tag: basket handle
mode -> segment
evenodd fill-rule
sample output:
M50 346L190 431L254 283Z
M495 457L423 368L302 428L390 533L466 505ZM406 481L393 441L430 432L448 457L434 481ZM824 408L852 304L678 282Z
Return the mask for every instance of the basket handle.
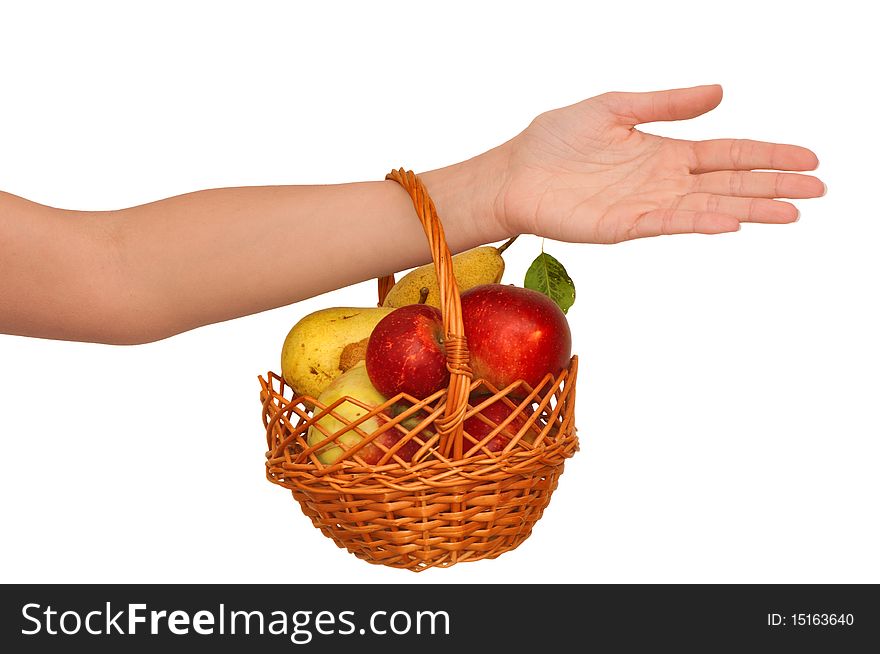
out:
M413 172L400 168L389 173L385 179L397 182L408 192L426 234L437 276L447 359L447 366L450 376L444 417L435 422L440 437L439 450L444 457L463 458L463 423L468 404L472 371L469 365L469 355L463 326L460 297L453 270L452 258L436 208L423 183ZM381 305L394 282L394 276L390 275L379 279L379 301Z
M388 294L395 284L395 280L394 273L386 276L378 278L378 307L382 307Z

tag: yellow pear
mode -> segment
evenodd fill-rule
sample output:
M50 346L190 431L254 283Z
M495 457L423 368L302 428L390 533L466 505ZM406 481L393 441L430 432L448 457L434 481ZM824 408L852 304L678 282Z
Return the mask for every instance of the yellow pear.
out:
M306 395L317 398L328 385L356 362L363 359L363 347L346 347L352 344L359 344L370 336L375 325L394 309L385 307L367 308L337 307L318 311L306 316L293 326L284 341L281 357L282 376L298 395Z
M369 379L364 362L360 361L353 367L333 380L316 399L327 408L342 397L351 398L371 407L381 405L386 399L375 389ZM333 464L344 454L345 450L359 442L362 437L353 429L339 436L338 441L342 446L331 443L318 450L317 457L324 464ZM309 446L319 443L344 427L345 423L328 414L316 421L323 431L314 425L309 427L307 438ZM350 424L366 414L368 410L347 399L332 410ZM374 444L370 443L361 450L361 456L370 463L378 460L382 453ZM378 429L380 425L378 418L372 417L358 425L358 429L368 434Z
M452 256L454 274L460 293L479 285L500 282L505 266L501 254L513 240L512 239L500 247L482 246ZM396 308L412 304L423 303L439 308L440 304L438 281L433 263L412 270L400 279L391 289L383 302L383 306ZM423 289L427 289L427 295L423 298L424 293Z

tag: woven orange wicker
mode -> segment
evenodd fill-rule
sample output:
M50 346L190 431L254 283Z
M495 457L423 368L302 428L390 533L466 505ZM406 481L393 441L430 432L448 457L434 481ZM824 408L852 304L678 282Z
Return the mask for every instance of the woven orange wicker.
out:
M462 320L460 298L445 237L434 205L418 176L400 169L387 175L407 189L427 236L438 279L450 381L448 387L425 399L399 395L374 408L352 398L343 398L327 406L308 396L298 396L275 372L260 378L263 419L267 438L267 479L289 490L316 527L349 552L368 562L416 571L495 557L522 544L546 508L567 460L578 448L574 419L577 356L556 376L548 374L535 389L521 381L499 390L481 379L472 379ZM473 417L493 428L487 436L477 439L463 430L464 421ZM344 400L361 406L367 413L351 423L335 411ZM346 451L333 465L322 464L315 453L332 443ZM498 424L481 413L495 402L505 403L511 415ZM381 449L382 457L375 465L366 464L359 454L368 443ZM512 437L501 451L490 451L485 445L503 430ZM329 414L344 426L329 434L318 421ZM400 448L413 440L419 448L408 462L397 455ZM306 435L314 424L327 438L309 447ZM394 282L393 277L379 279L379 304ZM397 432L390 449L376 439L391 429ZM362 439L346 447L339 438L354 431ZM360 428L364 424L381 425L369 433ZM479 397L479 403L469 405L468 398Z

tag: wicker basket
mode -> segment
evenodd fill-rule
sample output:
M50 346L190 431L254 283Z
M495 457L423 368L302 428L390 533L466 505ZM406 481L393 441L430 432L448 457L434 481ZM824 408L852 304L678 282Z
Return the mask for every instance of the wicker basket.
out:
M326 406L309 396L296 396L279 375L271 372L260 378L263 419L267 438L267 479L290 490L316 528L355 555L369 562L416 571L495 557L516 547L528 537L549 501L567 460L578 448L574 417L577 357L556 377L548 374L534 389L522 381L500 390L481 379L472 380L463 328L460 300L443 231L434 206L424 186L414 174L400 169L387 175L408 190L428 239L438 278L450 378L449 387L423 399L400 395L372 408L348 397ZM315 453L332 442L346 450L342 458L332 465L321 464ZM481 415L482 410L497 402L505 403L512 413L500 425ZM368 412L352 423L334 411L343 400L358 404ZM476 416L493 430L478 441L463 429L464 421ZM368 466L358 453L370 444L381 448L381 459ZM317 421L329 413L344 425L337 433L328 433ZM509 441L501 451L490 451L485 445L503 430ZM396 453L409 442L418 443L418 452L407 462ZM306 433L315 424L327 438L309 447ZM337 439L352 430L362 437L356 445L347 447ZM393 277L379 279L380 304L393 282ZM376 439L390 430L396 431L392 445L389 449ZM368 434L360 428L365 424L382 425ZM392 408L403 405L410 407L396 415ZM473 392L480 400L474 405L467 403Z

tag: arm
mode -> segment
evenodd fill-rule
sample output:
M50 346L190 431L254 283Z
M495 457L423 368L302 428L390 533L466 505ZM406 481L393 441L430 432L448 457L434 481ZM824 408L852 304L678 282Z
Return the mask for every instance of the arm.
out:
M151 340L203 325L286 305L325 292L430 261L426 238L407 194L393 181L377 181L337 185L228 188L197 192L122 211L117 217L118 251L122 253L118 278L123 283L118 293L127 295L143 321L145 331L137 340ZM477 198L469 163L424 175L443 219L451 250L458 251L506 238L508 233L485 212L475 210L473 201L461 206L459 198Z
M281 306L340 287L426 262L429 257L425 240L406 193L393 182L368 182L332 186L231 188L197 192L115 212L71 212L47 208L6 194L0 198L0 332L65 339L134 344L159 339L196 327ZM817 167L815 154L801 147L732 139L692 142L658 137L635 129L637 123L692 118L714 108L722 100L719 86L650 93L611 93L541 115L511 141L468 161L422 175L442 217L451 250L458 251L525 232L573 242L612 243L632 238L677 233L721 233L739 230L740 222L788 223L798 219L796 207L775 198L809 198L824 194L824 185L813 176L754 170L803 171Z
M40 205L6 193L0 193L0 332L41 337L89 340L102 340L102 324L111 322L107 300L115 291L118 267L113 246L110 215L60 210Z
M7 194L0 195L0 258L5 273L0 278L0 332L49 338L123 344L149 342L200 326L289 304L324 292L427 262L430 258L425 237L407 194L394 182L378 181L338 185L225 188L201 191L113 212L72 212L50 208ZM490 216L491 198L476 202L481 190L498 186L483 181L479 163L467 162L423 175L443 219L450 247L456 252L507 237L508 232Z

